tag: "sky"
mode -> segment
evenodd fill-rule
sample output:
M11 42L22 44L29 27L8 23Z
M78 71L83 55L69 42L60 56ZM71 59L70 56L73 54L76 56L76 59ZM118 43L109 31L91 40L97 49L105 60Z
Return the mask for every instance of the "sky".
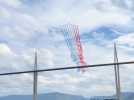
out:
M113 62L113 44L116 43L117 45L118 55L119 61L132 61L134 58L134 30L133 26L134 22L134 0L0 0L0 73L17 71L32 70L34 65L34 51L37 50L38 52L38 69L53 68L57 67L72 66L77 65L72 60L70 56L70 52L62 34L56 31L50 32L54 27L58 27L70 23L79 26L81 41L83 49L83 53L86 64L95 64ZM39 73L38 80L39 87L38 90L39 93L54 92L56 91L65 93L81 95L85 96L104 95L111 95L115 93L114 71L112 65L111 67L93 68L86 69L86 72L82 73L76 70L60 71L43 73ZM25 74L21 75L9 76L0 77L0 96L10 95L25 94L32 94L32 74ZM134 93L134 89L133 87L134 81L132 76L134 72L134 68L130 65L124 66L120 68L121 78L121 88L123 92L129 91Z

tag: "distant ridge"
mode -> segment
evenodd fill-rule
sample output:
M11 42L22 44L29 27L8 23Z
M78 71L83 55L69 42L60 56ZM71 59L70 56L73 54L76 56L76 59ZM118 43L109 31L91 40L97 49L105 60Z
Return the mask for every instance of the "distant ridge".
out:
M90 100L81 96L67 94L55 92L51 93L41 94L38 95L38 100ZM32 100L32 96L30 95L14 95L10 96L0 97L0 100Z
M51 93L41 94L38 95L38 100L108 100L108 98L113 98L116 96L96 96L91 99L83 97L83 96L74 95L61 93L55 92ZM32 100L32 96L30 95L12 95L10 96L0 97L0 100ZM122 100L134 100L134 93L132 92L125 92L121 94L122 98Z

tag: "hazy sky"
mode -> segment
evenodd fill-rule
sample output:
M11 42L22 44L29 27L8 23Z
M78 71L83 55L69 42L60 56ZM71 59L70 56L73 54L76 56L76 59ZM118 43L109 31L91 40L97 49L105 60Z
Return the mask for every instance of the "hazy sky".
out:
M113 62L113 43L116 42L119 56L119 61L129 61L134 59L134 30L133 26L134 22L134 0L0 0L0 72L7 72L27 70L32 70L34 62L34 48L38 49L38 59L39 69L45 68L65 66L70 66L77 65L72 60L70 56L70 52L64 40L63 35L57 32L50 32L50 30L61 25L70 23L79 26L80 32L81 42L82 44L85 62L88 64L93 64L102 63ZM89 68L85 73L81 73L76 70L59 72L41 73L39 75L39 93L51 92L56 91L87 96L92 95L110 95L115 93L115 89L114 74L112 67L108 68L102 67L104 68ZM0 77L0 95L25 94L32 94L32 75L28 74L24 75L12 76ZM134 91L133 85L134 83L133 77L134 69L131 65L131 67L126 66L121 68L121 86L123 91Z

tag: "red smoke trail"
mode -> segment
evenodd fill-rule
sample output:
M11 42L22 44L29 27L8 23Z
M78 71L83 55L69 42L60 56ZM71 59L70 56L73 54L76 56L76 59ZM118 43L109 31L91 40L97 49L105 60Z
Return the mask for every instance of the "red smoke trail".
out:
M79 57L79 64L82 65L86 65L85 60L84 62L83 50L82 45L80 39L79 29L78 26L74 26L74 30L73 28L74 31L76 44L77 48L77 52ZM82 68L82 72L86 71L84 70L86 69Z

